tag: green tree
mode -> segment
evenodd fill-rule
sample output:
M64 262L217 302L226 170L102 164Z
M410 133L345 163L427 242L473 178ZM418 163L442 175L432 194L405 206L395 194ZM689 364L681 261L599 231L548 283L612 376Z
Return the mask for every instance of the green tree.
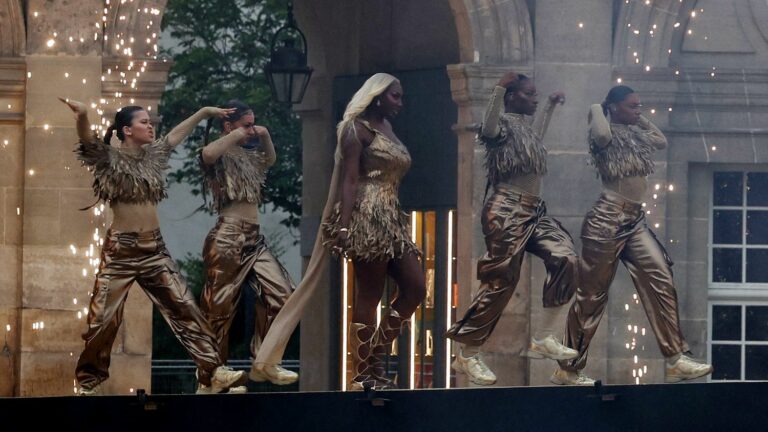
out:
M174 62L169 74L168 85L161 102L162 129L167 130L203 106L220 104L230 99L240 99L253 107L257 123L268 127L275 143L278 159L276 164L269 170L264 191L264 204L272 204L289 215L281 222L291 229L298 227L301 211L301 129L299 120L288 106L272 101L263 68L269 57L271 37L286 22L285 1L271 0L169 0L162 24L163 31L171 36L176 45L163 50ZM203 144L203 128L198 128L181 150L185 157L183 166L170 174L170 181L190 184L194 195L201 195L202 177L196 157Z

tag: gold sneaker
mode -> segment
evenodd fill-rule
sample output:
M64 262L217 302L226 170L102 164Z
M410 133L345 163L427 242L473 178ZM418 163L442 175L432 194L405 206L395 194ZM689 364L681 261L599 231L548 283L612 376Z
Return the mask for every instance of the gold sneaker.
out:
M577 371L569 371L558 368L553 374L550 379L553 384L562 385L567 385L590 386L595 384L595 380L584 374L581 370Z
M479 353L476 354L469 357L464 357L461 350L451 366L456 372L466 374L471 382L478 385L491 385L497 382L497 377L483 361Z
M249 377L252 381L259 382L263 382L268 381L276 385L286 385L294 383L298 380L299 374L281 367L277 365L273 365L261 363L258 364L254 363L249 373Z
M679 358L672 364L665 362L666 366L665 382L670 383L674 383L686 380L695 379L712 373L713 367L709 364L697 361L683 354L681 354Z
M546 358L554 360L566 360L576 358L578 355L578 351L565 346L552 335L549 335L540 340L532 338L528 349L525 353L524 356L535 359L541 359Z
M229 388L222 391L221 394L242 394L247 393L247 386L234 386ZM198 384L198 387L195 393L198 394L214 394L212 390L212 386L207 386L203 384Z
M237 383L244 377L244 371L237 371L225 366L218 366L215 370L211 380L210 392L216 394L224 392Z
M101 393L101 383L94 385L94 387L90 388L80 387L77 394L80 396L92 396L97 395Z

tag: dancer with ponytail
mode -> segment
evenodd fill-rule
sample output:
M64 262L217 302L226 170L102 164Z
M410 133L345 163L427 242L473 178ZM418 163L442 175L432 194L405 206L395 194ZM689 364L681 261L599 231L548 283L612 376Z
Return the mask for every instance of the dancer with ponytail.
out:
M608 291L616 272L619 261L623 262L630 274L666 362L665 382L675 382L697 378L713 372L711 365L698 362L691 358L680 328L677 293L674 286L671 259L646 222L642 202L647 190L647 176L654 171L652 152L666 148L667 141L662 132L641 114L639 95L628 86L613 86L602 104L592 105L589 115L589 151L603 185L601 196L587 214L582 227L582 251L581 280L576 299L568 314L565 344L578 351L578 357L560 363L551 380L554 384L589 385L595 382L581 371L586 365L588 347L597 330L608 300Z
M496 382L496 376L484 362L479 350L490 336L516 288L525 252L529 252L543 259L547 274L542 292L544 309L535 325L529 347L523 354L531 358L560 360L575 357L577 352L562 345L555 329L559 312L570 300L575 292L578 281L578 260L570 234L554 218L547 216L545 203L540 197L541 184L546 171L546 159L547 151L542 142L555 107L565 101L564 93L556 92L550 95L544 111L536 116L532 124L525 117L535 115L538 103L534 82L525 75L510 71L501 78L491 97L478 138L485 147L489 186L493 186L493 192L484 205L482 216L482 226L488 251L478 260L477 271L481 286L463 318L455 323L447 332L448 337L462 344L452 368L466 374L471 382L480 385L489 385Z
M155 140L154 129L147 111L137 106L125 106L118 111L103 140L99 140L90 127L86 106L80 102L60 99L75 113L78 134L80 141L75 151L79 160L92 171L94 176L93 189L98 199L109 204L113 214L113 221L105 236L99 267L88 311L88 331L83 335L85 347L78 360L76 374L80 395L93 395L100 392L101 384L108 379L111 349L122 321L124 304L132 283L137 282L156 306L199 369L207 373L206 384L216 393L225 391L243 378L243 371L237 372L223 366L214 335L182 278L177 265L168 252L160 232L157 205L166 195L164 175L172 149L185 139L200 121L209 117L226 115L233 111L210 107L203 108L171 130L165 137ZM120 147L113 147L109 142L114 133L121 142Z
M260 368L279 362L289 338L299 320L327 265L329 253L343 254L352 260L357 278L349 336L353 365L353 377L348 388L355 390L371 387L383 389L395 386L386 376L381 359L390 344L400 333L426 294L424 278L419 260L420 252L411 240L408 216L400 209L397 192L400 181L409 168L411 160L406 148L393 133L390 121L402 108L403 89L396 77L380 72L369 78L351 99L337 128L337 143L334 168L328 198L323 214L323 221L305 277L275 320L260 349L254 367ZM376 324L376 310L383 293L385 278L389 274L398 285L398 296L382 315L381 321Z
M219 216L215 226L206 237L203 252L206 280L199 305L215 335L222 359L227 360L229 331L242 295L243 286L252 290L256 296L255 313L255 333L250 345L251 354L255 358L260 344L277 314L293 291L294 286L287 272L269 250L258 221L263 186L267 170L277 159L269 131L265 127L256 125L253 110L241 101L231 100L222 107L230 112L221 119L222 137L201 149L200 160L204 175L204 190L212 195L212 208ZM298 380L298 375L277 365L270 365L264 368L252 368L250 378L256 382L268 381L280 385L290 384ZM207 393L211 389L201 382L197 393ZM246 391L242 386L230 389L230 393ZM197 374L202 378L206 372L200 369ZM212 123L209 119L206 140ZM259 148L251 146L255 142L261 143Z

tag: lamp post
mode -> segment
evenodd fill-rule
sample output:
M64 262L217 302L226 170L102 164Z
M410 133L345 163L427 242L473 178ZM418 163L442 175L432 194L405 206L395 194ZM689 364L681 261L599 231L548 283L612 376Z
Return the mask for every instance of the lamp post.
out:
M312 73L313 69L307 65L307 45L305 36L296 25L293 14L292 2L288 2L288 22L276 32L272 39L270 51L270 62L266 64L264 69L273 97L278 102L289 104L298 104L302 100Z

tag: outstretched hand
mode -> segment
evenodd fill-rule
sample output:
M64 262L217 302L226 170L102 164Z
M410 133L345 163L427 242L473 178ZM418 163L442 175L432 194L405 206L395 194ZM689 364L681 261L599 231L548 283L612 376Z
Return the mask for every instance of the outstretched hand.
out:
M203 108L204 114L205 112L206 117L218 117L220 118L225 117L235 112L237 110L234 108L226 108L210 107L211 106Z
M66 99L59 97L58 98L60 101L68 106L75 115L77 119L79 116L87 114L87 107L84 103L74 100Z
M561 104L561 105L565 103L565 96L564 92L560 91L557 91L552 93L549 97L550 102L553 104Z

